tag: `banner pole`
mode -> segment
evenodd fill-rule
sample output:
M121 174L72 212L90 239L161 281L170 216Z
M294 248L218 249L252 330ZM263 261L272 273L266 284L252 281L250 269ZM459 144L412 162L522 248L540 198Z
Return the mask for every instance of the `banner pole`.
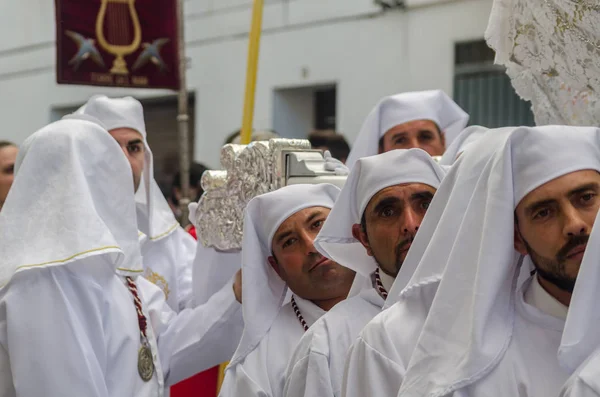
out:
M178 125L178 141L179 145L180 173L181 197L179 204L182 215L180 221L183 228L189 224L188 213L189 215L188 206L190 202L190 163L189 130L188 99L186 76L187 66L185 52L184 21L184 9L183 0L177 0L178 14L178 46L179 72L178 113L177 119Z
M249 37L247 64L246 84L241 135L241 144L249 144L251 140L254 112L256 86L258 67L258 63L262 25L262 20L264 0L254 0L252 15L252 22Z

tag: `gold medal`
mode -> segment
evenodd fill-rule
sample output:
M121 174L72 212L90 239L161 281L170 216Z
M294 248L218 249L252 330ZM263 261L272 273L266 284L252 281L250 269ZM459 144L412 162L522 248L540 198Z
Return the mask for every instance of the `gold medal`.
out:
M143 381L147 382L151 380L153 376L154 372L154 365L151 350L149 346L142 346L139 351L138 356L138 371Z
M134 280L130 277L126 277L127 286L133 296L134 304L138 318L138 324L140 332L140 340L142 345L138 353L138 372L143 381L147 382L151 380L155 370L151 348L149 347L147 335L146 336L147 321L145 315L143 314L141 301L138 294L137 287Z

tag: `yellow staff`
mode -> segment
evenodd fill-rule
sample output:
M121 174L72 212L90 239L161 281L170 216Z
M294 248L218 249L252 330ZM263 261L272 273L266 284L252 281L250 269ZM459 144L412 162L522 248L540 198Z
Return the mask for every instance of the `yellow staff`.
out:
M241 135L241 144L249 144L251 141L254 111L256 86L258 67L258 63L260 43L262 27L262 20L264 0L254 0L251 29L249 36L246 82L245 97Z
M256 86L258 67L258 63L262 25L262 20L264 0L254 0L252 18L251 28L249 36L245 98L243 113L243 119L241 133L241 145L249 144L251 141L254 111ZM227 363L220 364L218 383L218 394L224 378L224 373Z

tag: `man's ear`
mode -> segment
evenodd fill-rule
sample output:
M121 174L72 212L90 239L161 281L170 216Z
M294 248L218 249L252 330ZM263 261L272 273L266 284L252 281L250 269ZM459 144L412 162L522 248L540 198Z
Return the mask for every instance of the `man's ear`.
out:
M281 272L280 267L277 261L274 256L270 256L267 258L268 262L278 275L281 279Z
M354 224L352 227L352 233L353 237L357 240L363 245L367 252L368 256L373 256L373 253L370 246L367 234L363 229L361 225L359 224Z
M523 255L527 255L528 253L525 241L522 236L519 229L518 224L516 221L514 224L514 247L516 251Z

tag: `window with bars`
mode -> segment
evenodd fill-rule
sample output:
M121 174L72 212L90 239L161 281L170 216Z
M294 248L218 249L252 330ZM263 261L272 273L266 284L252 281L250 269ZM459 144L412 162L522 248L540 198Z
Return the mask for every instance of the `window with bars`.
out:
M494 65L494 52L487 45L484 40L455 44L455 51L454 99L470 116L470 125L480 125L492 128L517 125L524 125L531 126L535 125L530 103L521 99L515 92L503 66Z

